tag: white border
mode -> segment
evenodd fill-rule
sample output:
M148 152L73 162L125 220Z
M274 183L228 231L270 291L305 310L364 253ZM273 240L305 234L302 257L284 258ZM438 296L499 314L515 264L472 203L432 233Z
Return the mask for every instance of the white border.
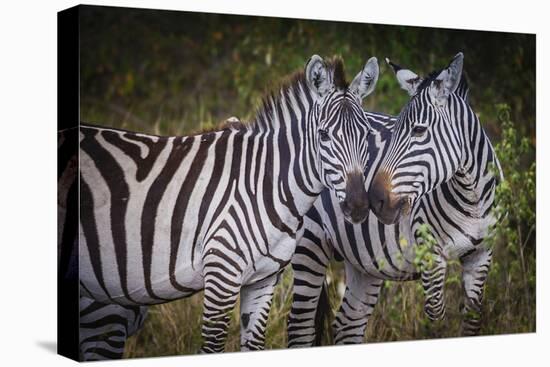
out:
M56 12L77 3L57 0L28 3L4 1L0 13L0 88L1 158L0 245L2 250L0 257L0 311L0 362L4 365L35 363L41 365L68 365L72 362L51 352L56 336L56 299L55 282L56 272L55 145L56 109ZM338 347L194 357L175 357L135 360L101 364L123 366L172 366L295 365L341 365L354 363L370 366L405 364L409 366L420 365L520 365L531 364L547 354L549 336L548 307L548 272L542 263L549 261L547 235L543 223L547 221L548 195L544 192L548 185L549 159L547 144L538 144L538 203L537 304L537 334L375 344L342 348ZM316 19L346 20L373 23L414 25L537 33L537 131L538 142L549 140L548 121L541 121L548 111L548 74L542 66L550 66L547 42L549 38L544 2L527 0L513 2L468 0L422 2L418 0L354 1L300 1L292 0L258 1L189 0L185 1L150 0L116 1L92 1L97 4L242 14L266 15Z

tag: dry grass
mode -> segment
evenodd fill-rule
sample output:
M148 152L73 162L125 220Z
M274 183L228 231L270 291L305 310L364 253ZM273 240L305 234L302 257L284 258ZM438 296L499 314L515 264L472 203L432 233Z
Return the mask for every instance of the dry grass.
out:
M420 281L398 282L386 282L373 315L370 320L365 341L372 342L383 342L455 337L459 336L461 317L459 309L462 297L462 290L460 280L460 266L454 262L449 268L446 284L447 306L446 316L442 321L430 322L423 312L423 298ZM126 358L195 354L200 349L201 341L200 330L202 303L202 292L189 298L151 307L149 316L142 330L128 341L125 354ZM503 246L495 250L495 266L490 274L485 295L482 334L487 335L530 332L535 332L535 310L534 293L525 298L520 286L522 279L511 276L502 270L508 256L506 248ZM287 343L286 320L291 306L292 286L292 271L289 267L284 273L279 284L276 288L273 304L269 318L266 339L266 349L285 348ZM342 285L344 278L341 263L332 263L329 272L329 293L331 306L335 313L340 302ZM226 348L227 352L239 351L238 305L233 313ZM324 335L324 341L329 340L328 335Z
M135 336L129 339L125 351L125 358L196 354L201 347L201 334L200 330L202 307L202 292L188 298L150 307L148 318L142 330ZM289 267L284 272L278 285L275 290L273 304L270 312L266 337L266 345L268 349L284 348L287 344L286 321L291 304L292 278L292 272ZM239 303L232 314L226 346L226 352L239 351L240 342L239 329Z

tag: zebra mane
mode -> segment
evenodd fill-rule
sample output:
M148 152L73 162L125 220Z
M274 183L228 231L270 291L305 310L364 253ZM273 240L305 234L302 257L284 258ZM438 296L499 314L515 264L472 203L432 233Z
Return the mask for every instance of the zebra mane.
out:
M266 92L265 91L259 106L255 111L253 120L245 121L238 119L238 121L223 121L217 125L204 128L193 131L190 135L197 135L227 130L227 129L238 130L245 130L256 125L259 121L264 122L271 119L282 102L282 97L287 96L291 93L296 96L305 91L310 91L309 86L307 82L304 70L298 70L287 76L283 77L282 81L276 84ZM341 90L345 90L349 87L349 83L346 78L343 61L340 56L335 56L326 61L327 68L333 75L333 82L335 87Z
M468 97L469 87L465 71L463 70L459 84L456 89L455 93L467 102L468 102L467 97ZM428 76L424 78L417 88L416 94L417 94L424 89L428 88L430 85L444 69L439 69L441 70L431 72Z
M424 89L425 89L431 85L431 84L443 70L444 69L439 69L441 70L434 71L430 73L429 74L428 76L424 78L417 88L417 94Z
M464 70L463 70L459 84L455 90L455 94L456 94L460 97L468 104L470 104L469 97L469 85L468 83L466 74Z
M231 119L224 120L215 125L201 128L192 131L186 136L193 136L228 130L239 130L246 129L246 123L236 117L232 117Z
M282 97L291 94L298 96L304 91L309 92L310 88L306 79L305 70L299 70L282 79L282 81L265 93L259 107L256 111L254 121L262 120L265 123L265 117L271 117L275 114L277 109L282 104ZM334 87L340 90L345 90L349 87L349 83L346 79L344 66L342 58L337 55L325 61L328 70L333 76ZM254 125L253 121L250 125Z

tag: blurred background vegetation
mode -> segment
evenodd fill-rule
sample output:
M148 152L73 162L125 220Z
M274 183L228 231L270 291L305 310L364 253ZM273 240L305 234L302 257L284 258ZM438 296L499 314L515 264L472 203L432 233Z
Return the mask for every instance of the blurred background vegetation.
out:
M81 7L81 95L81 121L157 134L186 134L215 125L233 115L247 121L252 118L263 94L275 87L283 77L303 67L312 54L343 56L350 80L370 56L378 56L381 72L375 92L365 100L365 108L397 115L409 96L398 87L393 73L383 61L385 57L422 75L445 66L459 50L465 53L465 69L470 83L470 101L497 149L507 180L497 195L507 215L490 241L495 247L495 256L485 295L483 334L535 332L535 35L335 22L99 7ZM460 267L455 263L451 268L447 280L448 312L444 320L432 324L422 313L423 296L418 282L396 283L387 281L366 335L369 342L458 336L460 320L459 306L461 298ZM201 294L187 299L152 307L144 329L128 343L126 357L133 357L196 353L200 345ZM277 290L268 325L267 348L280 348L286 345L286 318L290 306L292 274L288 268ZM333 263L329 273L331 303L334 309L339 305L343 279L341 264ZM238 324L235 316L231 327L227 350L239 350Z

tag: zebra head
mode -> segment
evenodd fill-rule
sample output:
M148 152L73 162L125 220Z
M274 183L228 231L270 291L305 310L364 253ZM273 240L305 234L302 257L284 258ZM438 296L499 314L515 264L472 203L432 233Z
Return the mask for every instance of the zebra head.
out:
M378 79L379 71L377 59L373 57L368 60L363 68L349 85L345 82L342 61L337 60L329 66L319 56L315 55L309 61L306 67L306 80L313 93L313 103L311 117L316 130L314 134L319 171L322 183L334 192L339 201L346 220L356 224L365 220L369 210L368 196L365 186L365 178L364 174L368 159L367 138L371 128L367 116L362 107L362 100L373 91Z
M383 159L369 189L369 198L372 210L383 223L389 224L396 223L403 213L407 214L418 199L452 177L458 169L461 161L463 140L460 131L463 126L456 121L460 118L460 111L465 112L465 101L456 91L461 80L463 64L463 53L458 53L447 67L438 72L431 73L427 78L422 78L412 72L386 60L393 67L399 84L412 96L399 114L387 153Z

